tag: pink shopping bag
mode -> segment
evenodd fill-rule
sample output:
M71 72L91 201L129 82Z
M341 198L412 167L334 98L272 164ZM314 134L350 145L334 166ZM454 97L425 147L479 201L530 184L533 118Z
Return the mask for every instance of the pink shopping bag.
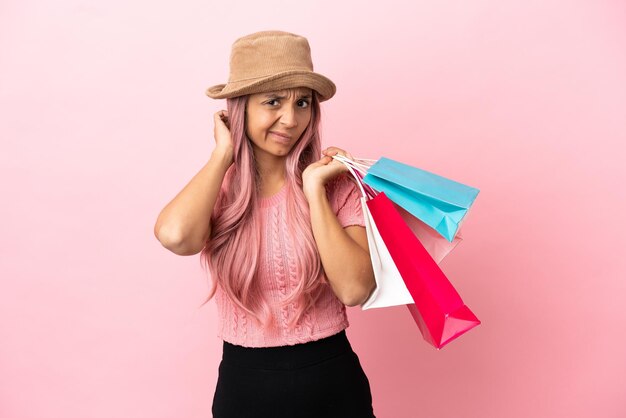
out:
M434 260L406 223L390 199L382 192L366 202L380 234L415 303L406 305L414 319L424 339L439 350L453 340L481 323L468 307L464 303L460 296Z

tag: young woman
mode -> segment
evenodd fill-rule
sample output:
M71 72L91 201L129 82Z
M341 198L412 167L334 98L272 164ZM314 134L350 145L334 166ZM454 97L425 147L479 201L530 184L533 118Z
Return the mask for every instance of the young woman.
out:
M180 255L201 254L213 277L209 300L215 296L219 319L218 335L223 341L223 351L212 407L213 417L374 418L369 381L344 331L349 326L345 306L361 305L375 287L358 188L347 175L347 167L330 157L338 153L353 158L348 152L336 147L320 150L320 103L332 97L336 89L333 82L313 70L308 42L305 37L282 31L262 31L238 38L232 46L229 82L208 88L207 95L215 99L227 98L227 109L214 113L214 133L216 145L208 163L162 211L155 226L155 234L165 247Z

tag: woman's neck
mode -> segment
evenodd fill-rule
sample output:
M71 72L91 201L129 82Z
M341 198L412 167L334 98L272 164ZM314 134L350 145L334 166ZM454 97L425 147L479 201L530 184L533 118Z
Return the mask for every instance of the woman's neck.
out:
M260 178L260 189L261 197L272 196L280 190L284 184L286 176L285 171L285 162L286 158L283 158L274 156L266 157L256 158L256 163Z

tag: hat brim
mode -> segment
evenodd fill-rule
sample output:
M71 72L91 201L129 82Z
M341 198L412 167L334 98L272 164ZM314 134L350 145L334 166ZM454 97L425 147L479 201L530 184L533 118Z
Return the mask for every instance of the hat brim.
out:
M250 79L241 81L215 85L208 88L205 93L208 96L215 99L221 99L235 97L248 94L252 94L298 87L308 87L316 91L318 94L320 102L327 100L334 96L336 89L335 84L329 79L321 74L305 70L290 70L271 75L266 77Z

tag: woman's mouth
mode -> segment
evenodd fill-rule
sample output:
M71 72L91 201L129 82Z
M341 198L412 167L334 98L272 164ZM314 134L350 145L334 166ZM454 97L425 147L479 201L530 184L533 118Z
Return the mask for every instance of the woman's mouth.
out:
M291 139L291 137L286 135L270 131L270 132L275 139L281 142L289 142Z

